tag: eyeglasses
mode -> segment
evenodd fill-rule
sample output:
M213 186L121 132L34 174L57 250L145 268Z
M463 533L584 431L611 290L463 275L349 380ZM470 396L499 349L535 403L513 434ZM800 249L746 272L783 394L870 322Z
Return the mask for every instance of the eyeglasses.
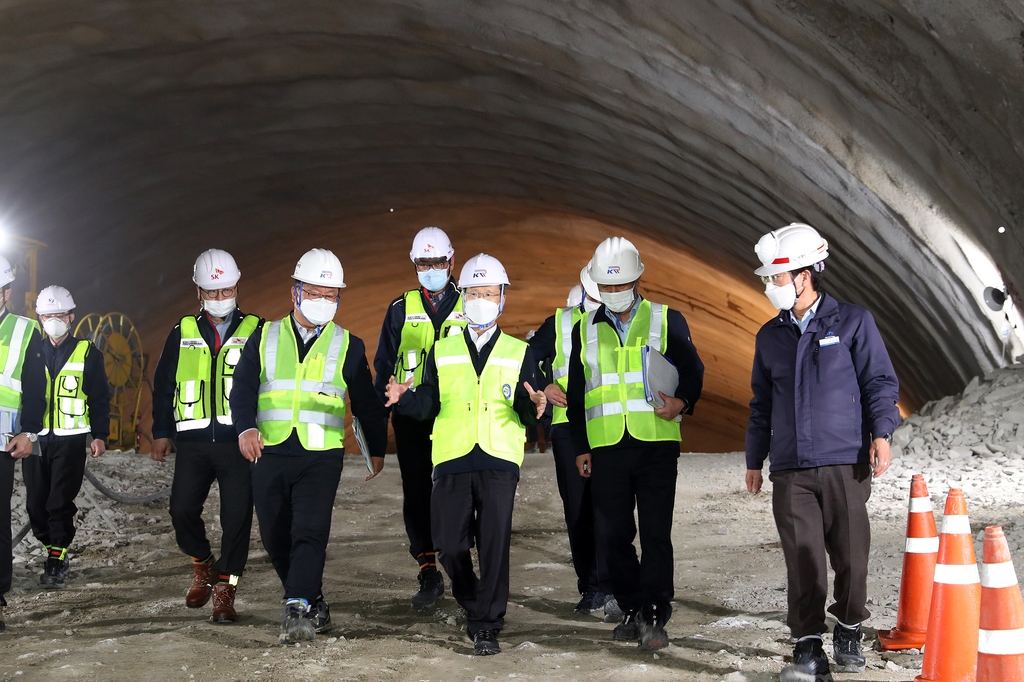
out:
M70 322L70 311L65 313L59 313L43 314L39 315L39 320L44 321L52 319L59 319L65 322Z
M330 290L326 291L320 290L311 290L301 286L300 291L302 299L309 300L318 300L322 299L332 303L337 303L339 300L339 292L336 290Z
M485 299L493 301L499 301L501 296L500 291L499 293L483 292L470 292L468 291L463 293L465 300L470 300Z
M414 262L417 272L426 272L432 270L443 270L447 269L449 260L444 259L443 260L430 262Z
M769 276L761 276L762 283L766 285L770 283L776 286L787 284L794 279L792 273L788 271Z
M236 287L229 287L213 290L209 290L201 289L201 295L204 300L221 300L233 298L236 296Z

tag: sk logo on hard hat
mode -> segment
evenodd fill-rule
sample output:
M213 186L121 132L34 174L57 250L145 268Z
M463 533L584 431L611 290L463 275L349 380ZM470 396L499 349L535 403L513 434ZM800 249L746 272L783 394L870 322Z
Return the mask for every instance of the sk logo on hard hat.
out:
M618 266L612 266L607 269L607 273L605 274L611 275L620 273L620 267Z
M483 278L487 276L487 270L483 269L479 270L475 270L473 274L473 278Z
M425 247L424 250L425 253L429 253L436 248L432 245L428 243Z
M503 395L507 401L508 400L511 399L512 393L511 385L507 383L503 385L502 390Z

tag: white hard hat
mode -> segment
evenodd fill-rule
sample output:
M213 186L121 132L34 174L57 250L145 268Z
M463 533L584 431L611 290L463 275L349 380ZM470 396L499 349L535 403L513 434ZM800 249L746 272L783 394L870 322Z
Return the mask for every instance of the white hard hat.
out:
M446 233L440 228L431 226L421 229L414 238L412 249L410 253L410 259L414 262L419 259L436 259L441 258L450 259L454 254L454 250Z
M9 261L4 257L0 255L0 286L5 286L15 280L15 276L14 271Z
M641 261L639 252L629 240L619 237L611 237L602 242L597 248L589 265L589 272L591 277L596 284L614 285L631 283L637 281L644 271L645 267Z
M297 263L293 275L293 279L306 283L328 287L339 288L345 288L343 267L340 261L332 251L318 248L314 248L304 254Z
M458 284L460 288L501 285L511 286L505 270L501 263L496 258L482 253L469 259L464 265L461 271Z
M240 278L240 272L233 257L226 251L219 249L209 249L199 255L194 265L193 282L202 289L210 291L235 286Z
M596 284L590 274L590 263L580 271L580 280L582 285L583 291L595 301L600 301L600 292Z
M754 272L760 276L770 276L784 272L802 269L821 262L828 257L828 243L812 226L801 223L793 223L789 225L765 234L757 243L754 250L763 265Z
M41 290L36 299L35 308L37 315L51 314L68 312L74 309L76 305L70 293L66 288L55 285L51 285Z
M567 299L566 305L569 307L575 307L580 305L584 298L583 288L578 284L570 289Z

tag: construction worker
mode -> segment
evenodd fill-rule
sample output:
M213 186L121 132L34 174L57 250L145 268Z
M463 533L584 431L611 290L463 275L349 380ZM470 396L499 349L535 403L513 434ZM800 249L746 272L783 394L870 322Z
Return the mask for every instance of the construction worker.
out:
M239 452L229 401L236 369L245 343L264 323L260 317L241 312L236 305L240 272L231 254L217 248L201 253L194 264L193 277L201 310L197 315L185 316L170 332L156 369L153 388L153 460L164 462L174 442L177 451L170 503L170 512L178 546L187 555L192 557L193 578L185 599L187 608L202 608L213 598L213 622L231 624L239 618L234 606L236 587L247 562L252 521L252 488L249 462ZM213 481L217 480L220 496L221 558L215 559L201 515Z
M42 430L46 404L46 376L39 325L33 320L13 314L8 309L12 293L11 285L15 278L14 271L8 260L0 255L0 439L4 445L0 455L0 632L5 631L4 612L7 603L4 597L11 587L13 563L11 523L11 501L13 492L14 460L29 457L38 447L38 433Z
M87 436L93 436L88 448L94 458L105 453L105 440L109 435L110 394L103 357L88 340L75 338L69 331L74 319L75 303L68 289L58 286L49 286L40 291L36 299L36 312L48 339L42 345L47 381L46 412L39 440L41 456L31 456L22 460L22 471L27 493L27 509L33 533L48 552L40 583L47 588L64 588L71 563L67 553L75 533L76 498L83 483L86 462Z
M681 414L690 414L701 393L704 367L691 340L685 317L663 304L654 303L642 297L637 287L644 268L637 248L625 238L611 237L599 245L588 267L603 305L582 318L573 329L567 392L567 411L580 476L591 478L592 496L598 528L603 532L610 580L623 616L612 636L619 641L638 640L641 649L661 649L670 643L664 627L671 615L674 565L671 532L679 451ZM654 408L646 399L643 357L644 346L658 351L674 365L679 384L673 396L658 392L663 405ZM642 559L638 560L633 543L636 533L634 509L640 522Z
M557 309L555 315L548 317L528 342L541 367L550 367L544 392L552 409L549 440L552 444L556 478L561 499L574 569L577 575L577 585L581 598L574 608L577 613L594 613L604 610L607 622L617 622L622 616L609 581L603 545L596 540L590 480L579 475L567 417L565 390L568 384L568 359L571 351L572 329L585 314L600 307L599 292L586 266L580 273L580 282L569 291L566 307Z
M281 644L311 640L330 625L330 611L321 589L334 502L343 465L346 408L345 397L349 397L354 418L360 422L372 459L373 471L365 480L370 480L382 470L387 439L387 413L374 390L362 340L333 323L345 283L342 264L332 251L314 248L301 257L293 272L292 313L282 320L267 323L246 345L236 372L231 404L241 453L252 463L253 494L262 540L284 588L285 603L280 634Z
M467 630L478 656L500 653L497 636L503 627L509 591L509 561L512 514L520 467L524 459L525 425L536 423L547 405L543 392L535 389L537 363L527 344L502 332L496 322L502 311L509 281L503 266L495 257L480 254L468 260L461 270L459 281L469 325L462 333L440 339L427 354L418 389L412 390L413 378L402 383L391 377L387 388L388 406L413 419L432 420L434 485L431 502L432 533L440 562L450 577L453 595L467 613ZM481 576L474 572L471 548L476 543Z
M746 439L746 487L752 494L761 491L763 462L768 457L774 515L786 563L788 578L788 624L796 641L792 664L782 671L783 681L830 679L830 666L821 641L826 628L827 558L835 572L834 603L827 609L838 621L833 633L833 655L841 672L864 672L865 659L861 650L861 623L871 615L866 608L870 531L866 503L871 491L871 478L879 476L891 465L891 435L899 423L898 380L872 315L861 307L837 301L821 290L824 261L829 256L827 241L810 225L795 223L764 235L754 249L763 266L754 271L765 282L765 294L780 312L757 333L752 374L753 396Z
M452 278L454 250L445 232L437 227L425 227L415 235L410 256L421 288L408 291L391 302L384 319L374 360L375 386L378 396L384 396L389 378L397 375L402 383L412 378L414 388L421 380L424 360L437 339L453 334L460 334L467 323L460 294ZM392 412L391 418L403 488L403 516L411 554L419 567L419 590L411 599L412 606L418 610L429 609L444 593L444 580L436 567L434 545L431 533L430 499L433 485L430 436L433 425L432 419L421 421Z

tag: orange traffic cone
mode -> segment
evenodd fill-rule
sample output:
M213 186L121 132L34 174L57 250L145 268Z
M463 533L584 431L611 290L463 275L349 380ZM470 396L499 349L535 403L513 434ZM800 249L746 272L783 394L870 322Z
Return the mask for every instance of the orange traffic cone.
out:
M976 678L981 585L963 491L952 487L947 496L934 581L921 675L915 678L916 682L974 682Z
M878 632L879 644L883 650L895 650L921 648L925 642L933 582L939 542L932 506L923 475L914 475L912 480L898 612L896 628Z
M994 526L986 528L981 576L981 604L977 682L1024 682L1024 604L1007 543L1001 527Z

